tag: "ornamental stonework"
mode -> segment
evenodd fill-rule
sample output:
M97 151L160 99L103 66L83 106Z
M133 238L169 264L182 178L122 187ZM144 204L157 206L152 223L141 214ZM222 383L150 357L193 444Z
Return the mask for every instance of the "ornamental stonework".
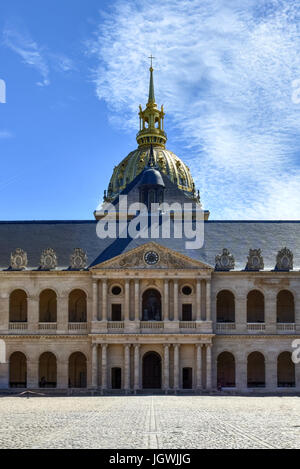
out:
M216 264L215 267L216 270L224 271L228 271L234 269L235 265L235 261L234 257L230 252L228 249L224 248L222 252L222 254L217 255L215 259Z
M57 256L55 252L52 248L47 248L42 252L40 260L40 268L43 270L48 270L55 269L57 266Z
M73 252L70 257L70 265L71 269L78 270L85 269L87 265L87 255L85 251L84 251L80 248L75 248Z
M288 271L293 269L293 255L292 251L285 247L278 252L276 260L276 270L284 271Z
M263 258L261 253L261 249L251 249L249 250L248 261L246 266L246 270L252 271L256 271L263 270L264 268L264 263Z
M27 254L26 252L19 248L18 248L13 252L12 251L11 256L10 265L13 270L22 270L26 268L28 263Z

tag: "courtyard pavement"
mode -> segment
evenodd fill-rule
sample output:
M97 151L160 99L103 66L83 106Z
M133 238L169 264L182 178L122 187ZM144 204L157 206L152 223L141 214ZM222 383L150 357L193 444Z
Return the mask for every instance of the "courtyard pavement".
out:
M103 397L32 397L28 399L23 397L0 397L0 448L108 448L112 449L161 448L165 449L218 448L300 448L300 397L248 397L226 396L105 396Z

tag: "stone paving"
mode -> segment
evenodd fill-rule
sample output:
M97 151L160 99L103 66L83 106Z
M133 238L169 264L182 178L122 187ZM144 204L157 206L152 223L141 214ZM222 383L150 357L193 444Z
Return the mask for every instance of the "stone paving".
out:
M32 397L28 399L23 397L0 397L0 448L155 448L177 449L196 448L300 448L300 397L249 397L227 396L106 396L104 397Z

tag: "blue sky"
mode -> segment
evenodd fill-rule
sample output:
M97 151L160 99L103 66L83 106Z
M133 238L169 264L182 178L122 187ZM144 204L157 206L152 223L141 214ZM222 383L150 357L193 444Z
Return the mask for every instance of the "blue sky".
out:
M162 1L30 0L2 0L0 7L0 79L5 80L7 89L7 103L0 105L0 219L89 219L101 199L115 165L136 147L135 135L138 128L138 105L146 103L150 52L155 56L155 82L157 103L165 105L168 140L167 146L190 166L204 205L214 219L300 219L300 92L299 25L300 7L297 1L168 0Z

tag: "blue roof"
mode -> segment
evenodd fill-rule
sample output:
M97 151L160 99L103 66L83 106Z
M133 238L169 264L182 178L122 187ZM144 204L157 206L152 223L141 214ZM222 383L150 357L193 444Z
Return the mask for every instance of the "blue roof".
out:
M35 269L39 268L41 254L44 249L50 247L56 251L58 259L59 268L66 269L70 264L70 256L75 248L81 248L87 252L89 265L94 265L114 257L150 241L146 239L98 239L96 232L97 220L69 221L6 221L0 222L0 269L7 269L10 264L10 253L19 247L28 253L28 268ZM186 239L152 239L157 243L215 267L215 256L221 253L224 248L228 248L235 258L236 271L245 269L249 249L261 249L264 260L265 270L274 270L277 252L284 247L290 248L294 255L294 270L300 270L300 221L226 221L210 220L205 222L205 236L203 248L196 250L186 250L185 245Z

